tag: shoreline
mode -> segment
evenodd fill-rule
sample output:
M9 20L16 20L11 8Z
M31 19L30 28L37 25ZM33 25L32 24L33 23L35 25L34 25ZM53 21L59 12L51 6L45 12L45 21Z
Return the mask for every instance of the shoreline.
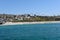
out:
M39 22L7 22L4 24L1 25L18 25L29 24L40 24L51 23L60 23L60 21L43 21Z

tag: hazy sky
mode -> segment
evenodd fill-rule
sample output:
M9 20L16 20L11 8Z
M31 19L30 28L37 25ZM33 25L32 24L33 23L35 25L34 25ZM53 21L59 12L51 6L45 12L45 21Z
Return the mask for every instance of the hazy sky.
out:
M24 13L28 14L26 13L31 14L44 15L60 15L60 0L0 0L0 13L13 14L26 14Z

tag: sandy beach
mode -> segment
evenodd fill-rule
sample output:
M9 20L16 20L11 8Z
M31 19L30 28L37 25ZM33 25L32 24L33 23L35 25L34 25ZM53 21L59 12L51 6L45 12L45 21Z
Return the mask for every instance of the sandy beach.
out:
M60 23L60 21L43 21L39 22L7 22L4 24L1 25L14 25L21 24L19 25L28 24L40 24L51 23Z

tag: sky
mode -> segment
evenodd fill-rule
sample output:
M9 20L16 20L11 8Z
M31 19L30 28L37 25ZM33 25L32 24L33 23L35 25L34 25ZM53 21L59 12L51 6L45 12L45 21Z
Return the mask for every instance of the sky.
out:
M56 15L60 15L60 0L0 0L0 14L4 14L2 13L9 14L32 14L33 15L34 14L46 16L46 15L49 16Z

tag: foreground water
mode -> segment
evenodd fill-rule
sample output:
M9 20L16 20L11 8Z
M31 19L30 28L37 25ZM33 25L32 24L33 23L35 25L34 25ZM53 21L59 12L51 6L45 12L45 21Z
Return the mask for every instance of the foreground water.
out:
M49 24L32 24L18 25L10 25L0 26L0 40L60 40L60 23L53 23L55 24L51 23Z

